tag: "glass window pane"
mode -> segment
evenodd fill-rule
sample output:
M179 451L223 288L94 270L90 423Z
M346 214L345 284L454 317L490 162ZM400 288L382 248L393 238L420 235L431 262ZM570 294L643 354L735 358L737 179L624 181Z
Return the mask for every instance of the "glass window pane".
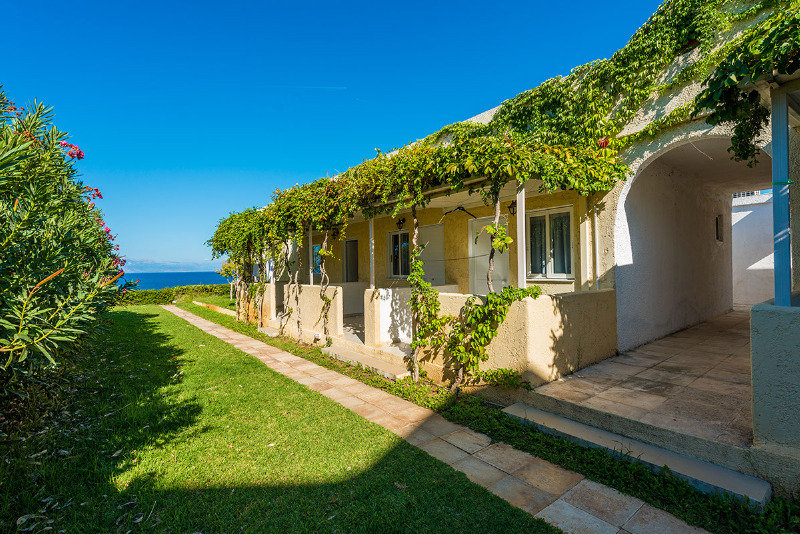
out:
M401 261L400 259L401 272L400 274L404 276L408 276L410 270L409 266L410 262L409 239L409 234L405 233L400 235L401 239Z
M551 244L551 252L553 256L553 268L554 274L571 274L571 258L570 213L559 213L550 216Z
M546 242L545 231L546 226L545 216L536 216L530 218L530 272L533 274L544 275L546 267Z
M392 234L392 275L396 276L399 275L399 234Z
M312 258L313 256L313 274L320 275L321 273L321 257L319 253L321 249L321 245L313 245L312 249L313 251Z

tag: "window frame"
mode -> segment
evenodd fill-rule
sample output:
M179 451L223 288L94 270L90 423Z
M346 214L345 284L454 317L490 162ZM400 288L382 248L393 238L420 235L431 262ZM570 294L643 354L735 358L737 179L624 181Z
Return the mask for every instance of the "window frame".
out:
M391 231L387 232L387 275L388 279L406 280L410 274L411 252L411 238L409 230L402 229L402 230ZM403 235L405 233L408 237L409 255L408 268L409 274L396 274L393 272L392 247L393 236L398 235ZM402 273L402 267L400 264L401 260L398 260L398 267Z
M530 210L525 211L526 239L526 278L530 280L574 282L576 259L574 205L565 205L556 207ZM554 259L552 251L551 216L566 213L569 217L570 255L570 274L553 272L554 266ZM531 219L537 216L545 216L545 253L547 260L544 274L532 273L531 268Z

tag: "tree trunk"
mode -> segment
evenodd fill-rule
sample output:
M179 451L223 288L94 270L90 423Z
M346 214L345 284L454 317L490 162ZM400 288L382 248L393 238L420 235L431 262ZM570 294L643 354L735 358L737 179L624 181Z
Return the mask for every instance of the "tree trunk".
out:
M294 279L295 293L295 310L297 319L296 321L298 332L298 339L302 340L302 323L300 309L300 294L299 275L302 264L302 245L298 248L297 260L298 264ZM312 246L310 242L308 246ZM302 244L302 237L300 243Z
M328 324L328 313L330 306L330 302L326 300L326 293L329 283L329 278L327 274L325 265L327 254L327 246L329 233L326 229L321 247L320 270L320 297L323 302L322 313L323 311L323 332L326 338L326 342L330 341L330 338Z
M283 335L289 320L288 307L288 301L286 291L284 291L283 300L283 311L279 321L279 333ZM290 260L290 251L288 242L284 242L283 250L284 258L284 267L288 276L289 280L286 286L287 287L291 288L292 278L293 277Z
M419 260L418 248L419 226L416 209L416 204L412 208L413 229L412 236L412 251L414 261ZM412 367L411 372L412 380L416 383L419 379L419 347L417 347L412 351L411 358ZM412 339L415 339L417 330L417 325L419 320L416 305L412 309Z
M494 262L495 248L491 245L489 256L489 262L487 274L487 281L488 289L490 293L494 292L492 277L494 269ZM496 231L499 225L501 208L499 194L495 198L495 203L494 226ZM493 239L491 235L489 239Z

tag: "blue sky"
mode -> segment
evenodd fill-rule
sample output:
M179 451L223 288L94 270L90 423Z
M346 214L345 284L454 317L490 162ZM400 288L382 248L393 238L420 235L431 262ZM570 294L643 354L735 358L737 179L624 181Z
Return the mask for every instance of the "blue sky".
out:
M85 182L102 190L105 199L99 203L133 270L207 270L211 252L205 244L219 219L234 211L267 203L273 190L336 173L374 155L374 148L388 150L474 115L575 66L613 54L660 4L656 1L578 2L519 2L205 2L9 2L4 8L4 39L11 53L5 54L0 79L11 99L20 104L37 99L55 107L56 121L87 154L79 166Z

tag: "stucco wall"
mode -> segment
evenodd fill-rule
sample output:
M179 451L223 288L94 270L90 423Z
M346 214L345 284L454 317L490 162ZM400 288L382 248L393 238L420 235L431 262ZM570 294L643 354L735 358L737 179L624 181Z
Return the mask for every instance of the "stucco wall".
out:
M649 165L637 178L620 209L624 210L627 223L627 257L617 257L616 277L619 319L618 336L620 350L626 350L732 309L730 197L728 193L705 189L701 177L686 175L656 161ZM715 233L715 218L722 215L722 241L717 241Z
M752 307L751 324L754 440L758 443L774 444L800 449L800 417L798 417L798 399L800 399L800 307L778 307L766 302Z
M322 309L324 304L320 297L320 286L299 285L299 307L296 301L297 289L292 285L286 287L284 306L284 310L290 310L288 317L284 318L286 326L286 334L293 337L300 337L297 328L297 315L299 310L303 330L302 339L313 339L314 334L318 334L324 338L324 329ZM328 313L328 327L331 337L343 337L343 308L341 287L329 286L325 295L332 300Z
M567 294L543 295L536 299L528 298L512 304L505 320L498 329L498 334L487 347L489 359L481 365L481 369L509 368L521 372L526 380L536 385L548 382L616 354L616 297L613 290L576 292ZM423 365L435 379L449 378L442 354L428 351L423 360ZM468 297L462 294L443 294L439 295L442 305L441 314L457 315Z
M412 339L412 311L409 303L411 296L411 288L379 288L372 291L367 290L363 297L365 316L365 344L372 346L390 344L395 342L410 343ZM459 287L455 285L437 286L440 292L457 291Z
M735 305L752 305L766 301L774 295L774 273L772 212L773 208L771 195L760 195L752 197L737 198L733 200L732 213L732 248L733 296Z

